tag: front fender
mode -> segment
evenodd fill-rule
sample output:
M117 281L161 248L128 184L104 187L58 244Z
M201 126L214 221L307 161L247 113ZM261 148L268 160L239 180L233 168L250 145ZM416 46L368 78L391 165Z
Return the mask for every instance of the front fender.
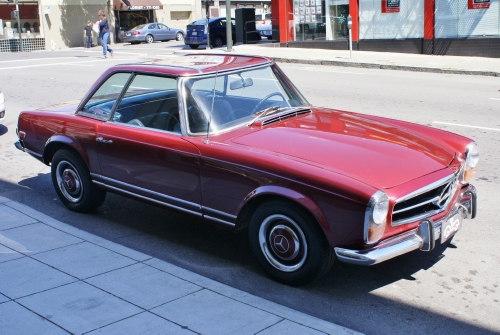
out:
M265 195L277 196L283 198L285 198L291 201L299 204L311 213L318 222L326 237L330 245L333 245L333 238L331 230L327 220L319 206L311 199L303 194L294 190L280 186L270 185L265 185L254 190L246 196L240 207L240 213L243 208L253 200Z

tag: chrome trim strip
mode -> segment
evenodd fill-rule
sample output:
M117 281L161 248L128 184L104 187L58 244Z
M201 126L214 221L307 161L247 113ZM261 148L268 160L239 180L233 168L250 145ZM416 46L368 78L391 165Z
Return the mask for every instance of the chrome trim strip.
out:
M236 215L228 214L228 213L213 209L205 206L201 206L202 210L205 211L220 215L228 217L230 219L236 220L237 218L237 216Z
M128 194L134 197L140 198L146 200L171 208L181 211L189 213L196 216L202 217L202 213L197 212L193 211L164 202L151 198L144 196L128 191L106 184L93 180L93 183L97 184L109 189Z
M103 180L105 181L114 183L137 190L143 192L173 201L179 202L188 205L197 209L201 211L201 206L198 204L194 203L181 199L166 195L161 193L136 186L107 177L100 175L99 177Z
M425 204L431 203L435 201L440 199L440 197L436 197L431 199L430 200L419 203L413 206L403 208L403 209L397 211L393 211L392 214L396 214L404 212L421 206Z
M415 191L408 194L396 200L394 204L404 201L424 193L432 189L436 188L445 184L451 180L456 175L452 174L448 176L441 179Z
M205 215L203 215L203 217L209 220L215 221L232 227L234 227L237 225L234 223L228 222L220 219Z

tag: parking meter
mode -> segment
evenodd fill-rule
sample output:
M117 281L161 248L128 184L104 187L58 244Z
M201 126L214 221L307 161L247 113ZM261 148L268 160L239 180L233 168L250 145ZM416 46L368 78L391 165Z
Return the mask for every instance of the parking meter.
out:
M352 19L351 15L348 15L347 20L347 28L350 29L352 28Z

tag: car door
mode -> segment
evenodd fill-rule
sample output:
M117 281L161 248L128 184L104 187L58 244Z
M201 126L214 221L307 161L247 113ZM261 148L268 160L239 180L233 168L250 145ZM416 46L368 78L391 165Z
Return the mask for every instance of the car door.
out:
M167 26L161 23L158 23L158 27L160 32L161 32L162 40L171 40L175 39L175 30L170 28Z
M148 33L152 35L155 41L158 41L163 39L161 35L161 31L158 29L158 25L156 23L152 23L148 25L147 30L148 28Z
M134 76L116 107L111 120L100 125L98 129L98 155L101 172L100 181L117 191L195 214L201 215L201 201L199 167L199 151L194 145L184 140L180 132L180 127L174 123L179 122L176 79L141 74Z

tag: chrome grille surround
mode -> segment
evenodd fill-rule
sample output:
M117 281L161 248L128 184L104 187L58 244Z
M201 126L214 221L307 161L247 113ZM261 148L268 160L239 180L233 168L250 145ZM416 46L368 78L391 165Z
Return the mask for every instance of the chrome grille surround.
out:
M391 226L397 226L412 222L435 215L443 211L452 199L457 189L459 181L458 180L459 172L448 176L424 187L396 200L392 210L392 217Z
M303 114L311 113L311 111L308 107L304 109L297 109L290 112L275 116L268 119L262 122L262 127L263 127L272 123L280 121L284 119Z

